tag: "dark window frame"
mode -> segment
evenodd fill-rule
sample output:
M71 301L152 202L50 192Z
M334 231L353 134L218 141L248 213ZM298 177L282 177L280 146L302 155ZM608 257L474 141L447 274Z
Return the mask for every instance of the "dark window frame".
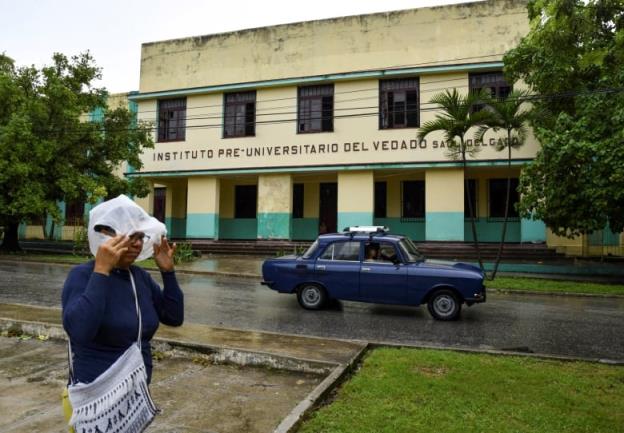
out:
M186 122L187 100L185 96L184 98L166 99L158 100L158 119L157 142L164 142L185 141L186 137ZM173 121L177 122L176 126L169 126ZM171 132L175 130L175 134Z
M487 72L469 73L469 92L474 93L479 92L485 89L489 89L490 96L494 99L503 100L510 94L513 88L505 79L502 71L491 71ZM472 112L477 112L484 108L484 104L475 104L472 108Z
M420 128L420 82L419 77L411 77L409 78L404 78L385 80L379 80L379 122L378 126L380 130L391 129L397 129ZM403 94L402 100L397 100L397 94ZM404 104L403 110L397 110L399 104ZM396 123L403 116L403 122Z
M424 221L426 210L426 185L424 180L406 180L401 182L401 222L417 222ZM406 184L413 184L417 188L421 188L423 192L417 191L418 195L422 194L422 202L420 206L417 202L414 211L406 211L407 201L405 200L407 192L406 189Z
M297 134L319 133L326 132L334 132L334 83L323 85L302 86L298 87L297 108ZM320 109L320 116L314 116L315 111L313 105L316 100ZM314 122L319 122L319 126L315 127ZM303 125L309 125L307 128Z
M256 136L256 107L257 95L255 90L251 91L223 93L223 119L222 138L229 138L252 137ZM242 107L242 122L237 122L239 116L237 110ZM234 128L232 132L227 132L230 127ZM229 122L233 120L233 124Z
M304 212L305 194L304 183L294 183L293 186L293 196L292 219L299 219L304 218Z
M258 186L255 184L247 185L235 185L234 190L234 219L257 219L257 198ZM248 197L252 197L253 207L253 213L251 210L252 206L242 204L239 200ZM253 190L253 195L249 192ZM245 190L250 190L246 192L242 192Z
M85 209L85 205L84 201L76 200L75 201L65 202L65 215L64 219L65 221L65 225L72 226L79 226L84 224Z
M374 218L387 218L387 181L375 181L374 184Z
M319 255L317 260L325 261L329 261L350 262L361 262L361 250L362 248L361 241L349 240L337 240L329 243ZM334 254L335 253L336 245L346 246L349 244L353 244L353 246L357 246L357 256L348 259L326 258L322 257L332 249Z
M506 190L507 178L490 178L488 181L488 220L496 221L504 219L504 207ZM519 180L517 177L511 177L511 184L509 208L508 219L512 221L516 221L519 220L519 214L514 205L519 201L519 194L517 191ZM500 183L500 196L501 204L493 209L493 201L492 186L493 182ZM514 194L515 196L515 202L514 199Z

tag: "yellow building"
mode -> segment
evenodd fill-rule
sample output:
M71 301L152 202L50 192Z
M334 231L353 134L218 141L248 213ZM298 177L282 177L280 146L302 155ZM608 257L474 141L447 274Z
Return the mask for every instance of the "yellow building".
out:
M163 215L174 236L192 238L313 240L319 232L340 230L349 225L383 224L416 240L462 241L471 239L465 203L464 177L471 179L478 210L478 226L480 241L497 241L504 209L506 155L495 150L497 135L486 136L465 174L460 163L448 158L442 133L417 141L418 126L436 116L435 106L428 101L434 94L453 87L464 93L476 88L490 89L500 95L510 91L502 76L502 55L529 31L525 1L492 1L322 20L142 44L140 91L130 98L138 104L139 118L156 123L155 149L144 151L142 170L128 175L149 177L156 189L144 206ZM514 217L510 224L507 239L513 242L546 240L544 224ZM513 154L513 177L517 177L521 166L534 157L539 145L531 136L524 146Z

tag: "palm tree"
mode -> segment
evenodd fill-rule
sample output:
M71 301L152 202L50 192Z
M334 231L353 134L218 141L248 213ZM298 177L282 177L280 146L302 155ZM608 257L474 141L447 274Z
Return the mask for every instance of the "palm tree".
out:
M434 95L429 102L440 105L441 111L433 121L424 122L417 135L419 141L423 139L429 134L435 131L443 131L447 147L447 157L456 160L460 159L464 170L465 186L471 223L471 227L478 260L481 270L484 271L477 234L469 181L465 176L467 164L467 156L473 156L480 149L476 146L466 146L466 135L471 128L490 124L493 120L491 110L475 110L474 106L487 99L487 96L483 93L472 92L465 95L460 94L457 90L453 89Z
M505 239L508 219L511 183L511 160L512 148L517 149L524 144L528 130L528 123L532 112L526 102L529 96L529 92L524 90L522 91L514 91L505 98L499 99L495 99L491 98L487 100L487 105L485 109L491 112L492 116L491 121L479 127L475 135L475 140L482 140L486 132L490 130L496 131L503 130L507 132L506 142L500 139L496 150L501 151L507 148L507 182L505 208L504 220L500 242L494 267L491 279L494 279L498 270L503 250Z

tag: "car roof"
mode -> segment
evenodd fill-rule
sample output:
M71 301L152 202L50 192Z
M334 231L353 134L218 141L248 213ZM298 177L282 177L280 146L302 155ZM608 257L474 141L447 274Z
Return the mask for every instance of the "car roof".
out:
M363 241L369 241L367 240L376 241L395 241L395 242L404 238L404 235L384 233L360 233L356 232L354 233L339 233L323 234L318 236L318 241L324 243L336 241L344 241L348 240Z

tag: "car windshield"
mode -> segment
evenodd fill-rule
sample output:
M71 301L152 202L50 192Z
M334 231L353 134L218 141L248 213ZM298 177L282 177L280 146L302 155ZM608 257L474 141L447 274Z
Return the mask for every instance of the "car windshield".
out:
M416 262L424 260L424 256L419 252L417 248L412 241L408 238L404 238L399 241L400 247L404 254L408 262Z
M316 250L318 246L318 241L315 241L306 251L303 255L302 257L305 259L309 259L314 253Z

